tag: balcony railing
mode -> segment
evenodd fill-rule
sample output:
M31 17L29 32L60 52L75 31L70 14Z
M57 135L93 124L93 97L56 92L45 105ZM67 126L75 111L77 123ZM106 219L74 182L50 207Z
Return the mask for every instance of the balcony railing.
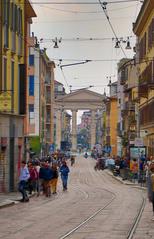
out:
M148 90L150 89L154 89L154 76L153 74L154 66L153 66L154 64L151 64L154 62L150 62L150 63L143 72L140 76L139 79L139 94L142 98L143 97L147 98L148 94Z
M125 102L123 106L123 111L127 111L125 112L131 111L135 111L135 103L130 101L131 102L127 101L129 102Z
M120 73L120 84L123 85L125 84L128 79L128 71L126 67L125 69L123 69Z
M46 75L45 80L45 84L47 85L51 85L51 77L48 75Z
M52 123L51 122L51 118L48 116L47 115L46 122L48 124Z
M140 109L140 124L143 126L147 124L154 124L154 109L153 111L154 107L154 99L153 101Z
M51 104L51 95L52 94L48 93L46 95L46 102L47 104Z

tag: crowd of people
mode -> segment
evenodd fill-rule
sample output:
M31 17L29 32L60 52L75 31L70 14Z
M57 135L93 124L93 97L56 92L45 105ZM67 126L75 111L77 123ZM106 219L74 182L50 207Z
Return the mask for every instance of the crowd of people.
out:
M21 162L21 166L19 180L19 184L18 188L22 195L22 199L19 201L24 202L28 202L29 198L28 194L32 194L32 192L36 192L39 197L41 193L47 197L50 197L52 193L53 194L57 194L57 184L59 176L60 174L62 183L63 191L67 190L68 177L70 170L67 164L67 160L63 154L59 152L41 159L30 159L28 162L24 161ZM75 162L75 158L72 155L70 159L72 167Z
M61 178L63 191L67 191L68 177L70 170L67 164L67 160L62 153L59 152L45 158L32 160L27 161L22 161L19 179L19 191L21 192L22 196L21 202L28 202L29 200L28 191L30 195L32 192L36 192L39 197L41 193L47 197L49 197L53 194L57 194L57 183L60 174ZM154 157L147 158L143 154L137 159L135 158L130 160L129 157L124 157L104 156L98 153L94 153L90 156L96 160L95 170L103 170L107 168L111 170L115 176L121 176L123 180L131 179L132 182L136 183L143 183L143 182L147 185L149 201L152 203L153 209L153 217L154 215ZM70 160L71 167L75 162L75 157L71 155ZM88 153L85 153L83 157L88 158Z

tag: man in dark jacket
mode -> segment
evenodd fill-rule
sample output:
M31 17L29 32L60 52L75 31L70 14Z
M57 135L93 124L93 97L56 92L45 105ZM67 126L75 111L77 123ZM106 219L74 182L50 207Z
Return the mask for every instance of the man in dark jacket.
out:
M70 171L68 166L67 165L66 161L62 161L62 166L60 168L61 177L63 186L63 191L66 191L67 189L67 187L68 175Z
M44 192L47 197L50 197L51 195L51 187L50 189L51 185L51 179L53 178L53 174L50 166L48 162L46 162L40 170L40 172L39 176L42 180L43 178L43 186Z

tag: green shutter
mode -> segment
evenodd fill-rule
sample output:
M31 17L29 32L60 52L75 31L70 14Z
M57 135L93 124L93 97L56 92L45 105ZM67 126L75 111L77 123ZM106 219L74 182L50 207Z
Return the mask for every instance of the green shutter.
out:
M7 26L9 26L10 20L10 0L7 0L7 5L6 12L6 16Z
M17 5L15 5L15 30L17 33L18 20L18 12Z
M12 31L13 29L13 11L14 5L15 4L11 3L11 18L10 27Z

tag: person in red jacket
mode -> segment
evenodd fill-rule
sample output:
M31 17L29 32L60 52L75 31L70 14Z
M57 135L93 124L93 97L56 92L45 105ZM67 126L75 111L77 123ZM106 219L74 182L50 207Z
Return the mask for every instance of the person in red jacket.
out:
M37 171L35 166L33 164L29 164L29 171L30 175L29 182L29 194L33 194L32 193L33 190L35 193L36 190L37 182L39 175Z

